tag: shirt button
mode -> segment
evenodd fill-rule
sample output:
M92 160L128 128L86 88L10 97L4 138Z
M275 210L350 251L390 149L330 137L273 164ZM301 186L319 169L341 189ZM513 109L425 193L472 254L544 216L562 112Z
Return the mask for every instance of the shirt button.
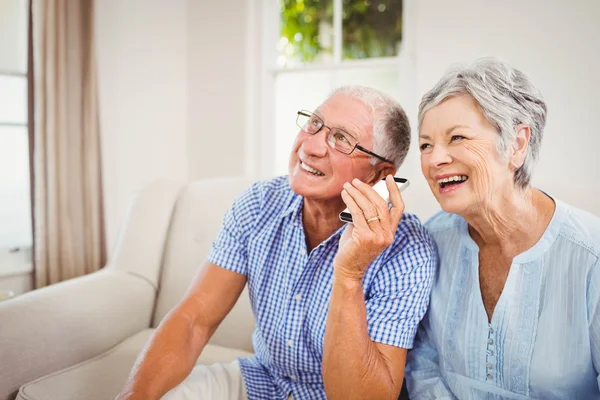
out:
M296 376L293 376L293 375L289 377L291 379L289 380L296 381L297 377L296 379Z
M493 354L493 350L488 350L486 351L487 355L492 356L493 356L494 352Z
M298 294L294 296L294 298L296 301L300 301L302 297L300 294Z
M490 346L491 345L494 343L492 338L489 338L487 342Z
M486 365L487 369L492 369L493 367L494 366L490 363L487 363Z
M492 334L494 333L494 330L491 326L489 329L489 333Z
M293 342L292 340L288 340L287 343L287 344L289 347L293 347Z
M486 379L490 380L493 379L492 375L491 374L487 374L486 377Z

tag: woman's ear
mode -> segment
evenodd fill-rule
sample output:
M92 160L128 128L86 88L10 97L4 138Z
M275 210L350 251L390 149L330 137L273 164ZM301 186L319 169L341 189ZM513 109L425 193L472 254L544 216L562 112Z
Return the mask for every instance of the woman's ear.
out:
M528 149L529 142L531 134L529 126L524 124L519 124L516 128L516 135L513 141L512 148L510 153L510 164L514 171L519 168L523 165Z

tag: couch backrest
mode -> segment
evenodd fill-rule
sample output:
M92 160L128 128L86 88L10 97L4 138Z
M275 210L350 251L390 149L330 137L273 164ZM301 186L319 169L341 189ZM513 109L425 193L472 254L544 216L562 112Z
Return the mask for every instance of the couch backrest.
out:
M199 269L204 263L221 225L224 215L238 195L251 184L249 180L238 178L206 180L191 183L181 191L174 210L164 252L158 298L152 326L157 326L171 308L180 301ZM211 343L252 352L251 334L254 328L254 320L246 290L245 289L237 303L211 339Z

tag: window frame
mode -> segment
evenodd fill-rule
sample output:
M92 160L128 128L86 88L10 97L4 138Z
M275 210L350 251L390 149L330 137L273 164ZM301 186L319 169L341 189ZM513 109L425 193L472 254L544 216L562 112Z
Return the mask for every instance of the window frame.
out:
M10 247L4 248L0 247L0 278L15 276L30 273L33 267L32 256L33 243L31 243L26 247ZM21 72L12 70L0 70L0 77L14 77L23 79L27 88L30 80L28 69L29 60L25 63L25 70ZM17 127L24 128L29 140L29 121L27 117L24 122L11 122L0 120L0 127ZM28 98L26 106L26 115L29 115L30 102ZM30 3L27 7L27 24L29 24ZM31 171L27 171L30 178L28 184L31 189ZM33 242L33 227L29 226L32 231L32 242ZM28 47L29 40L28 38L25 43ZM27 26L24 28L29 32L29 27ZM30 97L27 90L26 98ZM27 47L24 52L28 53ZM31 149L31 143L28 148ZM31 168L31 162L28 167Z
M300 66L282 67L277 66L278 53L276 44L280 36L280 2L276 0L250 1L247 23L249 34L246 41L248 52L246 115L245 119L247 127L245 145L245 175L252 178L267 179L275 177L275 128L274 124L275 96L275 86L277 78L280 74L296 73L316 71L330 72L332 85L334 73L348 69L365 69L397 68L407 73L402 75L403 92L398 100L403 104L414 96L416 84L410 77L414 76L415 56L414 52L415 34L415 17L418 11L416 3L409 0L403 0L403 37L399 54L394 57L372 58L349 60L342 60L342 22L343 0L334 0L333 43L333 62L328 64L308 64Z

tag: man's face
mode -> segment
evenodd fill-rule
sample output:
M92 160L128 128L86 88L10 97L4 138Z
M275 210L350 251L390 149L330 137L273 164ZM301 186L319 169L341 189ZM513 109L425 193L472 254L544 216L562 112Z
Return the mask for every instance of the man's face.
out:
M308 199L315 200L326 200L340 198L340 194L343 188L343 184L357 178L364 182L371 183L378 178L376 167L369 162L370 156L356 149L349 156L336 150L329 145L327 139L329 132L327 127L323 127L318 133L311 135L302 130L299 131L291 152L289 166L289 180L292 190ZM362 146L372 150L373 139L372 115L369 108L363 103L345 94L338 93L317 108L314 113L320 117L329 128L340 128L354 136Z

